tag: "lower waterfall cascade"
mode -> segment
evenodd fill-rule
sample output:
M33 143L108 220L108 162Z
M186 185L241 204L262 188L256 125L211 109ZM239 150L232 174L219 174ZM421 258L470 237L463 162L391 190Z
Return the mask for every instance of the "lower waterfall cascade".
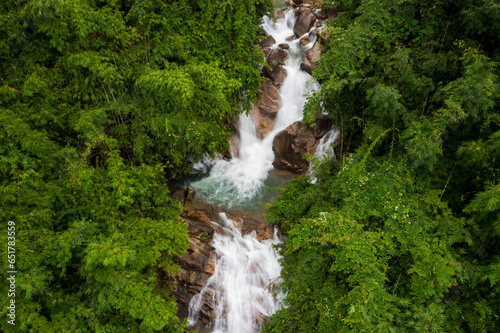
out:
M243 114L238 121L239 136L238 155L232 148L232 159L203 160L195 165L193 169L206 172L206 176L191 183L197 192L197 197L209 204L229 209L242 205L252 200L262 200L259 193L267 184L270 171L273 170L273 140L276 135L294 122L302 120L303 108L308 96L319 87L309 74L301 69L300 65L305 52L313 47L317 37L307 32L311 41L303 46L298 38L291 39L297 18L294 10L290 8L284 11L284 16L274 21L265 15L262 27L276 42L268 48L273 50L284 44L288 45L286 50L288 57L283 66L287 74L279 91L281 103L273 129L263 137L259 137L256 128L256 122L251 114ZM220 223L213 222L216 232L211 242L216 254L214 274L210 277L201 291L192 298L189 304L189 321L192 327L196 327L204 299L209 301L216 315L210 319L209 332L247 333L258 332L267 318L279 309L282 295L278 284L281 270L278 253L274 246L280 243L276 228L273 239L258 241L255 231L243 237L240 230L225 214L221 212ZM331 147L339 133L332 127L317 144L315 155L326 156L333 160L335 156Z

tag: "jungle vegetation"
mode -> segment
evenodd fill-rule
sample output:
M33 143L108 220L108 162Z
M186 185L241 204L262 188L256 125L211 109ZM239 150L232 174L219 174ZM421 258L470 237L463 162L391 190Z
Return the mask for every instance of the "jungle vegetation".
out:
M0 3L0 215L2 245L7 243L7 222L16 222L16 329L22 332L182 332L187 325L176 316L177 307L168 289L167 275L179 269L171 259L188 249L187 225L179 218L181 207L170 198L166 179L187 173L191 162L210 152L225 152L231 132L231 119L248 108L259 85L263 56L255 46L260 18L273 8L269 0L5 0ZM494 332L500 330L500 114L499 110L500 6L496 0L421 1L407 0L324 1L324 11L337 4L343 10L327 24L328 39L318 68L313 74L323 88L307 102L306 119L312 119L322 110L334 118L342 137L335 149L338 162L317 159L313 183L308 175L293 180L269 211L270 221L279 225L287 236L281 248L283 269L281 283L287 295L282 309L268 319L267 332ZM1 283L0 315L5 319L8 284ZM7 280L8 261L2 259L1 279ZM8 332L13 328L3 319L0 330ZM0 256L7 259L7 246L0 247Z
M498 1L480 0L441 1L339 0L324 3L324 10L338 4L341 10L337 18L329 20L326 30L329 37L318 68L312 75L321 83L321 89L307 104L307 118L312 119L321 111L325 111L336 120L342 139L335 148L338 162L316 161L314 183L306 176L293 180L279 200L269 211L271 221L280 225L287 236L281 248L283 256L282 286L287 294L283 308L270 318L266 332L497 332L500 328L500 88L498 79L500 55L500 5Z
M178 269L172 258L185 252L188 245L187 224L180 219L181 206L170 198L166 180L189 171L189 164L206 153L225 152L231 133L231 119L247 108L260 84L260 68L264 57L255 45L262 16L273 9L269 0L222 0L2 0L0 4L0 205L1 245L0 331L7 332L183 332L186 324L176 316L177 306L169 291L167 276ZM15 222L16 316L15 327L7 323L8 288L7 233L8 220Z

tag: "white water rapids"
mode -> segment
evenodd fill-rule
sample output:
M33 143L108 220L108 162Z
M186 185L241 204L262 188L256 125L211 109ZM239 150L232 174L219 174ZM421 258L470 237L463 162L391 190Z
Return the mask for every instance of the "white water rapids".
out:
M202 197L207 202L228 208L244 204L255 198L263 187L269 172L273 167L272 163L274 156L272 149L273 139L278 133L294 122L302 119L302 111L308 94L318 87L317 83L311 82L311 76L300 69L301 58L305 51L312 47L315 41L315 36L311 36L311 42L305 47L299 45L299 39L288 41L284 40L293 34L293 26L296 20L293 10L286 10L284 18L278 19L275 24L269 17L264 17L263 27L269 35L273 36L276 42L270 49L278 48L279 43L286 43L290 46L287 51L289 55L284 67L287 71L287 75L280 90L281 100L281 106L278 113L274 129L261 140L258 136L256 130L256 124L250 115L242 115L239 120L240 137L239 148L239 157L233 156L230 161L219 159L215 160L208 176L191 184L196 188L198 197ZM203 164L198 164L198 168L203 168Z
M202 306L203 299L208 296L214 307L216 315L213 322L213 332L253 333L259 330L263 320L278 310L280 294L275 297L270 290L274 282L279 278L281 269L278 261L279 255L273 246L280 242L275 230L274 239L258 241L255 231L243 237L240 231L225 214L221 213L222 225L213 222L218 230L214 235L212 245L216 251L216 261L214 273L208 280L201 292L193 297L190 303L190 323L195 323Z
M285 13L285 17L273 22L269 17L264 17L263 29L277 41L270 49L276 49L281 42L290 45L287 51L289 55L284 67L287 71L287 75L280 90L281 102L274 129L261 139L257 136L255 120L249 115L242 115L239 120L239 154L228 161L221 159L209 162L205 161L198 163L197 168L210 170L206 177L190 184L196 188L198 197L211 204L230 208L247 203L251 200L259 200L259 195L273 167L272 163L274 156L272 149L273 138L280 132L294 122L302 119L303 107L309 94L318 87L317 83L311 81L311 76L299 68L303 54L314 45L316 37L312 34L310 44L301 47L298 39L286 41L287 37L293 35L293 28L296 19L293 10L289 9ZM275 231L274 239L259 242L255 232L243 237L239 229L224 214L221 215L222 225L214 223L217 231L213 238L212 245L216 251L215 273L208 280L201 292L193 297L189 305L189 318L191 325L197 323L204 300L209 299L216 315L211 320L210 331L215 332L242 333L258 332L265 319L279 309L281 295L279 291L274 296L269 289L280 275L279 255L273 246L280 242ZM328 153L330 158L334 158L330 143L336 139L336 131L330 131L320 142L316 151L317 156Z

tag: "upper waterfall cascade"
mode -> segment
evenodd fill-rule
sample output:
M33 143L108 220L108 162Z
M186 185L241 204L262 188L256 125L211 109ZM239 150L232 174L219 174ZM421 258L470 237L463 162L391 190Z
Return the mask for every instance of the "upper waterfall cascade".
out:
M310 43L305 46L300 45L299 40L286 41L287 37L293 35L293 28L296 18L293 10L285 10L285 16L274 22L268 17L264 17L263 29L277 41L270 49L278 48L278 44L286 42L289 46L287 52L289 56L284 67L287 71L287 75L280 90L281 104L273 130L261 139L257 134L255 120L249 115L241 115L238 124L240 134L238 147L239 155L234 157L229 161L219 159L198 163L195 168L202 169L208 164L211 166L208 176L191 184L197 189L198 196L210 203L230 208L246 202L256 197L264 185L270 170L274 168L272 164L274 156L272 146L275 135L294 122L302 119L302 111L308 95L314 90L318 88L318 84L312 80L311 76L299 68L303 54L313 46L316 37L312 35Z

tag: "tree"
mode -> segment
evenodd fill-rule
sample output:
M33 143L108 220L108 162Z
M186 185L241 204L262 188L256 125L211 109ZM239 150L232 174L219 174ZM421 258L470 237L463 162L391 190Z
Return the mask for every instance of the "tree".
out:
M342 135L335 155L341 157L337 166L325 161L314 167L319 171L316 184L309 184L307 177L292 182L278 202L270 208L271 221L280 224L287 235L283 248L283 285L287 292L286 307L271 317L267 331L458 331L493 331L498 329L498 249L495 245L498 241L498 160L495 154L499 127L498 42L497 5L487 1L440 2L428 1L335 1L343 10L336 19L329 21L326 28L329 38L314 76L321 84L321 89L308 101L306 117L311 121L320 111L326 111L336 120ZM334 3L325 3L325 10Z
M230 123L250 102L260 84L259 68L264 58L254 44L262 15L271 9L270 1L172 1L8 0L0 3L0 129L0 219L5 226L9 221L15 222L17 284L16 295L17 327L22 331L114 332L128 330L149 332L158 330L180 332L187 325L176 316L177 308L166 277L179 269L172 259L187 250L187 224L179 217L181 207L170 199L167 181L173 176L188 172L191 162L206 153L225 152L231 130ZM8 332L12 327L3 320L0 329ZM8 286L2 283L0 290L7 296ZM1 234L3 245L8 241L6 233ZM7 258L7 247L2 247L0 251ZM7 310L3 305L0 314L5 315Z

